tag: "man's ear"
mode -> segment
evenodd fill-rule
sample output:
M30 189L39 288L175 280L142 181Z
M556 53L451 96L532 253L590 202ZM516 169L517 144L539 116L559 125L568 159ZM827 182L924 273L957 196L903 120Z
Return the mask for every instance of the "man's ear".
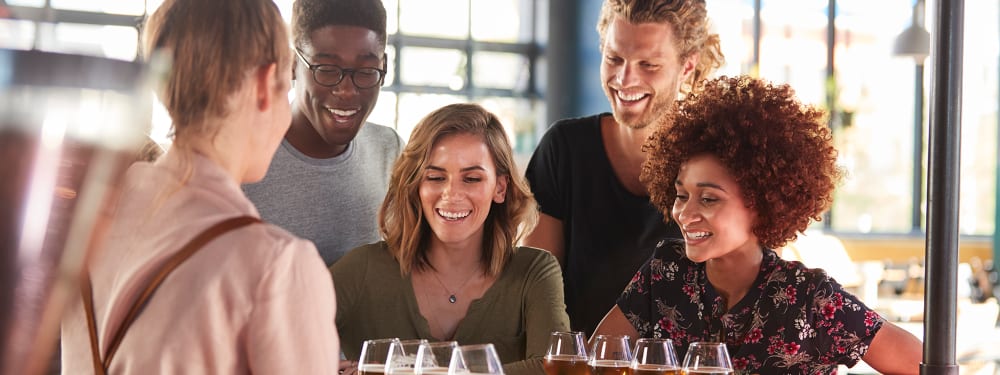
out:
M682 81L688 79L695 70L698 62L700 58L700 55L697 51L691 54L691 55L684 59L681 75L685 78Z
M265 111L272 105L273 93L276 89L277 81L277 63L272 63L257 68L254 74L254 85L256 102L258 110Z

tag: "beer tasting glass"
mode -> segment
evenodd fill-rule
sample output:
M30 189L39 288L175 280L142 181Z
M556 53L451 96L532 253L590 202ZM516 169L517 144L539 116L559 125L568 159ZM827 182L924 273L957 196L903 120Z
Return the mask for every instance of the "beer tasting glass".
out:
M631 348L629 336L619 335L598 335L593 338L593 344L589 354L589 362L593 375L629 375L631 372L629 367L632 359Z
M448 370L448 374L491 374L500 375L504 374L501 361L497 353L493 344L478 344L476 345L470 345L460 346L455 350L450 362Z
M683 362L683 367L686 374L727 375L733 374L733 369L725 343L715 342L694 342L690 344Z
M444 375L448 373L448 367L455 350L458 346L457 341L444 341L440 342L422 343L417 350L414 366L414 374L440 375Z
M401 344L399 338L389 338L385 339L376 339L364 341L358 365L358 371L359 375L369 375L382 374L386 373L389 367L389 357L391 353L395 351L402 352Z
M640 338L637 341L630 367L631 367L633 375L676 375L680 373L672 340L659 338Z
M543 362L544 369L548 375L585 375L589 374L589 368L588 359L584 342L584 336L582 332L561 332L557 331L552 333L550 337L550 344L546 355Z
M399 341L400 345L390 347L387 360L386 374L414 374L414 366L419 346L428 342L426 339L409 339Z

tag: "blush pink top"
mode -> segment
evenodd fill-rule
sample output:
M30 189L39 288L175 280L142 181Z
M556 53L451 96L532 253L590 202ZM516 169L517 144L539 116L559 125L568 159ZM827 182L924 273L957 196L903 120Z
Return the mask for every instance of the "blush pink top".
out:
M339 343L335 323L335 297L331 278L313 244L271 224L253 224L222 235L198 251L166 278L123 339L110 368L112 374L336 374L339 355ZM171 152L154 164L138 162L127 171L116 217L110 228L104 248L90 267L97 325L102 351L107 352L113 328L119 326L132 302L164 261L205 228L225 219L243 215L259 216L257 210L223 169L205 157L194 156L187 167ZM62 325L62 372L76 374L91 373L93 366L83 304L78 301L68 306Z

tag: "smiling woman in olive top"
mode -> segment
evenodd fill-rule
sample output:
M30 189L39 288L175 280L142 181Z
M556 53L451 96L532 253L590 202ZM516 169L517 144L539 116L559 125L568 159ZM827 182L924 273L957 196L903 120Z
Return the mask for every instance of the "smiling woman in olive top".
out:
M396 163L379 217L380 230L386 240L353 250L331 267L338 301L336 320L345 354L350 359L358 358L363 340L390 337L427 339L432 341L455 340L462 344L494 343L507 373L539 373L551 331L569 329L564 303L561 271L553 255L539 249L515 246L522 234L534 226L537 208L524 180L517 175L508 138L497 117L476 104L454 104L438 109L421 120Z

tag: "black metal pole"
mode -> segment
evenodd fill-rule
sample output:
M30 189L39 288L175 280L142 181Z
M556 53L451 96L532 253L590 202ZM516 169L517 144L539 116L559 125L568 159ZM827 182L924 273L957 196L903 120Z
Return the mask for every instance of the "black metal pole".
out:
M960 168L961 102L964 26L964 0L938 0L932 47L932 87L929 116L930 122L928 176L927 248L926 252L924 322L924 348L920 374L959 374L956 362L956 315Z
M916 64L914 80L915 84L914 104L913 153L912 193L911 226L911 233L920 233L922 219L921 204L923 201L923 163L924 159L923 152L923 132L924 83L923 79L924 71L924 66L921 61Z

